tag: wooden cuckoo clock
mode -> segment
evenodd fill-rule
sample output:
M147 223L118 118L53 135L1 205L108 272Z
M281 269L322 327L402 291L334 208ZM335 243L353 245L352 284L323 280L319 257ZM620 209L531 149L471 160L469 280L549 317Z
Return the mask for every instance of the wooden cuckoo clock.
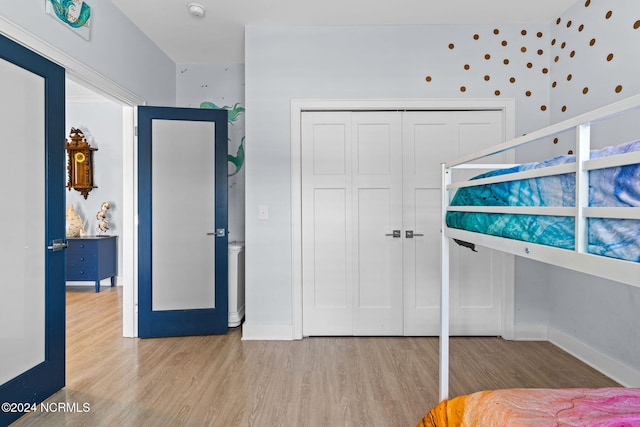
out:
M81 129L71 128L69 137L66 141L67 161L68 181L66 186L70 191L72 188L78 191L87 199L88 194L92 189L97 187L93 185L93 160L92 153L98 148L92 148L87 141Z

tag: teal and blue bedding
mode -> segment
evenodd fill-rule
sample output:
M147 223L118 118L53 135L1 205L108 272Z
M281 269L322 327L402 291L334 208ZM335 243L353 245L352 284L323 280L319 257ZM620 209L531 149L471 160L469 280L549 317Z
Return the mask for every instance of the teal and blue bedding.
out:
M449 227L574 250L574 217L566 217L535 215L458 212L452 211L447 213L446 222ZM575 206L575 173L566 174L483 185L458 189L450 204L454 206L539 206L570 207ZM616 219L588 218L588 252L595 254L631 261L640 262L640 221L632 219ZM590 171L589 207L640 207L640 164L622 166ZM515 167L487 172L471 179L476 179L575 162L575 155L565 155L539 162L520 165ZM640 140L629 143L590 152L593 159L640 150Z

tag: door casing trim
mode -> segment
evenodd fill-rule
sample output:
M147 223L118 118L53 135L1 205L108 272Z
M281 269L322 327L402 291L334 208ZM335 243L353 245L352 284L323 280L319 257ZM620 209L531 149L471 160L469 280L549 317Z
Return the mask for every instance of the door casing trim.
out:
M380 99L376 100L352 99L291 99L291 202L292 272L292 339L302 339L303 308L302 293L302 203L301 120L302 113L306 111L465 111L499 110L503 112L504 135L507 140L515 137L515 99L510 98L502 99ZM504 272L506 276L502 293L502 336L506 339L514 339L515 319L515 275L513 269Z

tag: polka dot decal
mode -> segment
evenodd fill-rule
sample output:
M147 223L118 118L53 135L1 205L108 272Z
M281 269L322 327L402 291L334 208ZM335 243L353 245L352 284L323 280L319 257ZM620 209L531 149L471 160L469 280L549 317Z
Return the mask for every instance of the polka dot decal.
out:
M553 64L558 64L564 72L565 80L558 76L558 80L551 83L552 90L560 90L560 97L573 96L578 97L624 95L624 83L619 76L619 62L626 60L624 56L620 59L617 50L623 48L619 43L627 43L632 46L640 43L640 16L629 16L628 12L616 14L615 3L585 1L583 5L589 10L578 10L580 18L567 16L563 19L555 20L554 37L550 45ZM570 113L572 109L565 105L554 105L554 109L561 113ZM601 70L601 79L593 80L593 68ZM577 22L580 20L588 20L588 22ZM576 4L576 10L581 7ZM589 70L584 71L587 65ZM556 70L554 65L551 70Z

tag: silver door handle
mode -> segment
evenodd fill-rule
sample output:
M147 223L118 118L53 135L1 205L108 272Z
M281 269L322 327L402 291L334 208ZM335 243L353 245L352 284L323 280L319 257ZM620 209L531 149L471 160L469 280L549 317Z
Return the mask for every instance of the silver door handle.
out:
M387 236L395 238L400 238L401 236L401 230L394 230L392 231L394 232L390 233L384 235Z
M51 245L47 246L47 249L53 251L58 251L66 249L68 245L61 239L54 239Z
M412 230L406 230L405 235L406 238L410 239L414 237L417 237L424 236L424 234L418 233L414 233L414 231Z
M223 237L226 236L226 229L222 228L218 228L215 232L211 232L205 233L209 236Z

